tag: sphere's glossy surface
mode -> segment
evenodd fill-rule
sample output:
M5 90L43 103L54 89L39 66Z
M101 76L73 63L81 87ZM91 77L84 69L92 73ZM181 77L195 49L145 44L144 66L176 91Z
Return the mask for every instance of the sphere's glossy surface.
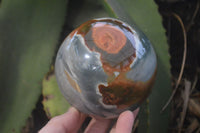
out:
M157 62L155 53L149 41L141 32L132 28L125 23L116 19L106 18L102 18L89 21L83 24L72 32L64 41L59 50L56 61L55 70L58 83L61 90L68 102L73 106L85 113L95 116L95 115L107 118L117 117L121 112L128 109L133 110L137 108L148 96L150 92L155 78Z

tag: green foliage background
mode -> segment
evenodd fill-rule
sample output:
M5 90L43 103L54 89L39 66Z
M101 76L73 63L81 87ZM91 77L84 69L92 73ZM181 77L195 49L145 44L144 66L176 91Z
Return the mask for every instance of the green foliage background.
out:
M55 77L51 76L49 80L43 79L50 68L54 56L56 52L60 36L67 36L67 34L61 34L65 25L72 30L82 23L93 18L104 17L116 17L128 23L133 26L137 25L147 36L151 41L156 51L158 58L158 74L155 86L148 102L141 107L139 132L152 132L154 133L167 132L169 110L167 110L162 114L160 114L160 110L166 101L170 93L170 70L168 50L166 41L165 32L162 26L162 21L156 5L153 0L101 0L97 1L91 0L68 0L59 0L55 1L51 0L47 1L35 0L2 0L0 7L0 132L5 133L15 132L17 133L22 131L22 127L25 126L27 120L35 106L41 94L48 97L52 93L53 97L43 102L45 109L50 117L63 113L69 106L59 93L57 86L55 82ZM60 108L60 111L55 111L55 108Z

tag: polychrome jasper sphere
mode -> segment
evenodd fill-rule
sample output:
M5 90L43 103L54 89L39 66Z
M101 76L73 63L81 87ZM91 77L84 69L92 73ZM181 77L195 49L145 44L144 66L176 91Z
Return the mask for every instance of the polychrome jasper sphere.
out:
M131 27L127 24L119 20L110 18L101 18L97 19L91 20L83 24L72 32L63 42L58 52L56 60L55 69L57 80L60 88L63 94L69 103L80 111L93 116L98 116L106 118L113 118L118 116L122 112L126 110L134 110L147 98L150 93L155 77L157 64L155 52L150 42L140 30Z

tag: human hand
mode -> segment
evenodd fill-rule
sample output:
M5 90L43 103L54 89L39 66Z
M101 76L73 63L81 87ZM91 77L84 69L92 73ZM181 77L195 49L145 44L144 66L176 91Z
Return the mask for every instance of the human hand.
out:
M77 133L84 121L87 116L87 115L80 112L73 107L72 107L64 114L53 118L38 132L41 133ZM134 112L128 111L121 113L115 125L111 128L110 133L131 133L133 124L134 124L135 119L139 111L139 109L136 109ZM97 118L92 118L92 119L89 124L85 130L85 133L107 133L110 128L112 122L113 121L109 119Z

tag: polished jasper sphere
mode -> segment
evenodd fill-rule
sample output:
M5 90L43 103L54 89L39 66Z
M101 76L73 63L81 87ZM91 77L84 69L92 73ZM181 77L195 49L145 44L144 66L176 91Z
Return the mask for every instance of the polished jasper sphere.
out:
M137 29L131 27L122 21L110 18L101 18L97 19L91 20L83 24L68 35L62 44L58 52L56 60L55 69L57 80L60 88L63 94L69 103L80 111L93 116L98 116L106 118L113 118L118 116L122 112L126 110L134 110L147 98L150 93L155 78L157 62L155 53L149 40Z

